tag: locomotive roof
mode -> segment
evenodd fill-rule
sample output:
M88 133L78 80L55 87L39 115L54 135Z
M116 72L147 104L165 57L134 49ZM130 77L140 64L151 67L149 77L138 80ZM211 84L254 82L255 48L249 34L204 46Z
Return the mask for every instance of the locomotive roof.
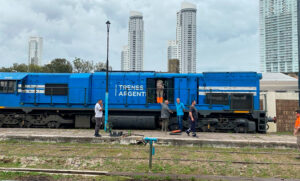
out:
M20 80L24 78L29 74L27 73L11 72L3 72L5 73L0 73L0 79L3 80Z
M199 77L205 76L214 77L221 77L225 74L230 74L235 77L244 76L251 76L256 75L258 74L255 72L213 72L193 73L182 74L176 73L170 73L160 72L146 71L142 72L132 71L127 72L121 71L109 71L109 73L111 73L117 76L129 75L136 76L141 76L139 75L147 76L162 77L166 78L171 77L175 78L176 77L188 77L192 76ZM23 79L27 76L34 75L68 75L71 77L78 77L76 78L83 77L81 78L88 77L94 75L94 76L101 75L101 76L106 74L106 72L85 73L30 73L10 72L0 72L0 80L19 80ZM261 76L260 72L258 75L261 77Z

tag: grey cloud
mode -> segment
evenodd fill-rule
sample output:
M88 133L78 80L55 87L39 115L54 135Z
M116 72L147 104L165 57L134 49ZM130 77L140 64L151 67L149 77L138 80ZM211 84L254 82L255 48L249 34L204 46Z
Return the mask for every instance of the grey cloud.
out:
M167 40L176 39L176 13L180 8L181 1L175 0L164 1L160 0L143 1L137 0L45 0L12 0L6 1L0 0L0 66L10 66L13 62L27 63L27 48L29 36L42 36L44 40L44 64L57 57L64 57L72 61L74 57L86 58L95 62L106 60L106 21L111 20L110 45L110 58L111 64L115 70L120 69L120 54L123 46L128 43L128 21L130 9L140 11L144 14L145 30L145 70L167 71ZM246 70L257 71L259 66L258 41L258 1L240 0L190 0L197 4L197 31L198 35L197 50L197 71L223 71Z

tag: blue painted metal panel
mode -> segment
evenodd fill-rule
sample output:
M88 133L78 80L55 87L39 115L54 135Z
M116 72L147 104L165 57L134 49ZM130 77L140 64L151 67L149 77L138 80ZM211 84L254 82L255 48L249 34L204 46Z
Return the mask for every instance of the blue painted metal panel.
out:
M90 103L91 87L91 79L90 81L91 74L87 73L84 73L80 74L72 74L69 79L69 104L80 104L85 106Z
M23 103L28 104L35 104L33 103L40 104L52 104L50 105L57 104L66 104L67 102L67 96L60 96L52 95L54 96L46 95L45 94L45 85L48 84L68 84L68 82L70 74L55 74L35 73L31 73L33 74L28 74L28 75L24 83L25 89L24 88L25 93L22 93L22 97Z
M175 78L175 99L180 98L181 102L186 105L189 104L188 101L188 96L187 92L188 94L187 87L188 89L187 80L186 78Z
M223 92L240 93L249 92L254 94L254 109L259 110L259 81L261 75L254 72L232 72L228 73L224 72L214 73L192 74L180 74L158 73L146 72L148 73L130 72L111 72L109 75L109 105L111 109L130 109L134 110L143 109L161 109L160 104L153 103L149 104L146 103L147 78L174 78L174 101L178 96L187 106L196 97L198 100L197 108L200 110L226 110L230 109L230 105L209 105L205 104L205 93L210 92ZM35 73L15 74L17 73L0 73L0 78L11 76L13 80L19 80L18 84L23 86L22 92L9 95L0 94L1 106L18 107L40 107L78 108L93 108L98 99L105 100L105 87L106 83L105 76L105 71L92 74L69 74ZM69 96L52 96L52 101L50 96L45 94L45 84L69 84ZM170 108L175 109L174 104L170 104ZM24 102L24 106L19 104ZM87 105L84 104L86 100Z
M105 101L105 88L106 90L105 72L100 72L98 73L94 73L92 76L92 80L91 103L92 104L94 105L100 99L102 99L104 103ZM111 79L111 75L109 73L109 79Z

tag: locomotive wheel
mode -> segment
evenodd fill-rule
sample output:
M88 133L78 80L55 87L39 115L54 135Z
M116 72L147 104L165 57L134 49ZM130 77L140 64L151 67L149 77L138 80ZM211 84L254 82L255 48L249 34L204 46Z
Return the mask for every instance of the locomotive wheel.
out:
M19 125L20 128L23 128L24 126L24 120L20 121L18 125Z
M208 132L208 126L206 125L205 127L205 125L201 127L201 131L204 132Z
M189 124L187 120L183 120L182 122L183 130L187 130L189 128Z
M33 125L29 122L31 121L26 121L25 119L23 126L25 128L29 128Z
M212 132L216 132L216 127L211 125L210 124L209 131Z
M59 128L60 124L56 121L49 121L47 125L49 129L50 128Z
M168 126L169 131L178 130L179 129L179 125L176 123L174 123Z
M247 132L246 127L240 126L238 126L234 128L234 132L237 133L246 133Z

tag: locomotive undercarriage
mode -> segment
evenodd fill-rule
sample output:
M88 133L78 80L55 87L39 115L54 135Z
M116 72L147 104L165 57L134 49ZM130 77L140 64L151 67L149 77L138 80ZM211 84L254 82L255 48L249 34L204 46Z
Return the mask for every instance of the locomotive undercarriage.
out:
M223 132L246 133L266 133L266 126L267 122L264 114L256 113L248 114L250 113L244 114L219 113L214 113L204 116L200 116L197 123L196 124L196 130L202 132ZM171 130L178 129L178 126L176 117L172 117L170 121L171 121L169 128ZM183 120L183 128L184 130L189 128L189 124L190 124L187 116L185 116Z
M33 113L27 114L20 112L5 112L0 114L0 127L19 127L28 128L35 127L54 128L58 128L62 126L66 126L74 124L74 122L72 118L68 118L68 117L62 114L50 112L48 113Z
M65 111L44 111L46 110L33 111L27 114L21 111L2 111L0 114L0 127L13 127L34 128L36 127L53 128L67 127L72 128L92 128L94 125L93 111L75 111L71 112ZM265 126L266 124L264 114L243 114L221 113L213 113L205 116L201 115L200 116L196 126L197 131L206 132L224 132L247 133L253 133L257 132L262 133L266 132ZM160 111L146 112L111 111L109 118L112 122L113 128L120 129L156 129L160 127ZM173 130L178 129L176 115L172 115L170 119L169 130ZM183 120L183 128L184 130L189 128L188 114L186 113Z

